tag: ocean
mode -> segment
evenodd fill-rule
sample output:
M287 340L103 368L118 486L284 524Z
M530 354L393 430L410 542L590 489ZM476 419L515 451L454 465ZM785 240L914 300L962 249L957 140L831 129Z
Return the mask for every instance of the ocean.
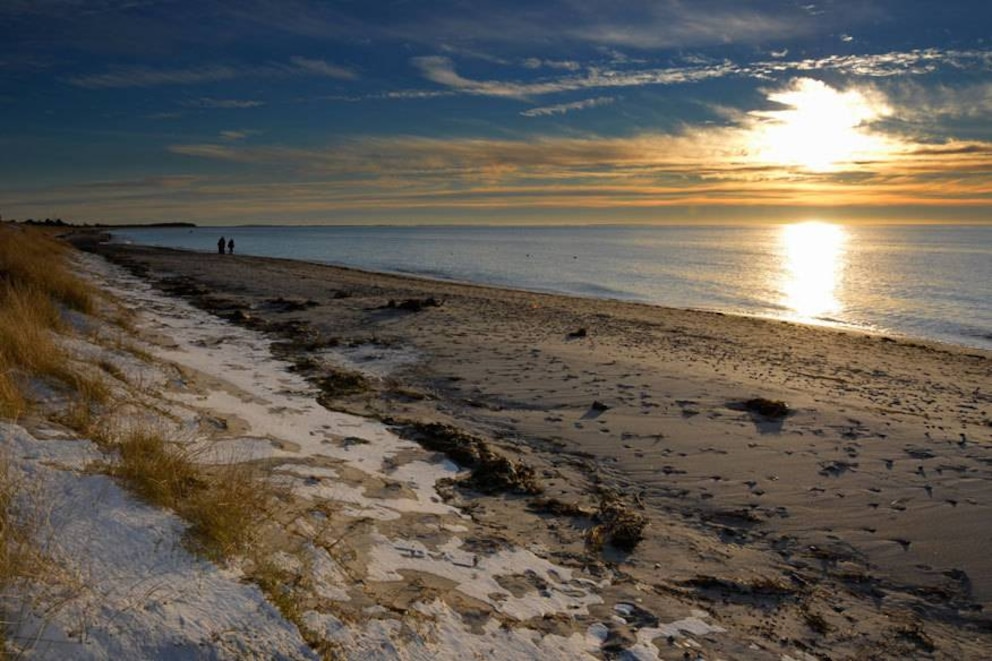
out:
M992 226L905 225L873 226L808 222L782 225L718 226L413 226L279 226L122 229L112 232L116 241L216 253L216 241L221 235L235 240L237 254L278 257L379 271L515 288L772 318L992 349Z

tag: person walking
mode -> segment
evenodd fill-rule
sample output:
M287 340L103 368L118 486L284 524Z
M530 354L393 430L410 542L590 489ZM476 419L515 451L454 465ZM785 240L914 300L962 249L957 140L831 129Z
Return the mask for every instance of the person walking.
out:
M225 239L222 235L217 243L217 247L219 255L220 254L224 254L225 252Z
M228 250L228 254L234 254L234 250L235 244L233 237L228 241L227 246Z

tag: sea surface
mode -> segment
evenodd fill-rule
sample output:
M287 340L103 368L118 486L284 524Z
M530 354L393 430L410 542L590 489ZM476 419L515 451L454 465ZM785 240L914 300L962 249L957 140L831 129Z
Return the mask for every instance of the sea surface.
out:
M113 232L116 241L195 250L216 255L216 240L222 235L235 241L237 254L279 257L379 271L515 288L789 320L992 349L992 226L905 225L875 226L806 222L782 225L718 226L576 226L572 227L442 226L278 226L123 229Z

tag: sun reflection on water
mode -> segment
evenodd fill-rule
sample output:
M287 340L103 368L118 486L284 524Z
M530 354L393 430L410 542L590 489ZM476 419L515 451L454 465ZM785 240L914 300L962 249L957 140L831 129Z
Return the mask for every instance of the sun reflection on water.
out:
M835 315L843 309L838 296L845 266L847 233L841 226L817 221L810 221L783 226L780 235L780 246L784 265L781 284L782 304L797 318L808 320L821 319L826 316Z

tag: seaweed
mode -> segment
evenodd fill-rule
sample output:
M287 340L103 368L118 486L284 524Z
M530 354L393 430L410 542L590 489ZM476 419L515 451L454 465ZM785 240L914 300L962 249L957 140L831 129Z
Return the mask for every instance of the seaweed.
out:
M399 430L402 435L417 442L426 449L442 453L458 464L471 470L471 474L460 482L466 486L481 493L491 494L505 492L535 495L542 493L543 489L538 483L533 468L523 463L514 461L495 451L482 439L445 424L416 422L403 425Z
M785 402L780 400L771 400L759 397L750 399L744 402L743 407L748 411L770 419L781 419L789 415L792 411Z
M634 511L620 500L619 496L614 493L607 493L602 496L596 518L600 523L589 532L587 542L594 548L601 549L605 542L624 552L632 552L639 542L644 539L644 530L649 522L645 516Z

